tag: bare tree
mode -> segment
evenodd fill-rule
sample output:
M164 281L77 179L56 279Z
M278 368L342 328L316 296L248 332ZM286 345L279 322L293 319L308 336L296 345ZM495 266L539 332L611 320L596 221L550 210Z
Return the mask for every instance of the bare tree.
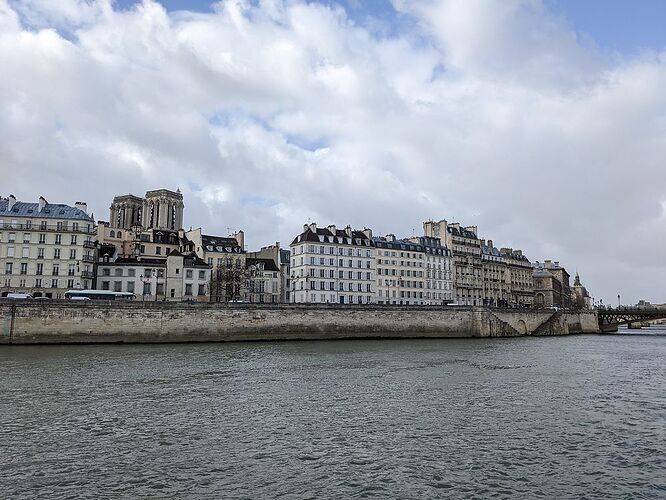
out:
M219 265L212 271L210 289L211 302L233 302L241 300L248 289L251 276L251 271L243 266L234 265L230 262L225 264Z

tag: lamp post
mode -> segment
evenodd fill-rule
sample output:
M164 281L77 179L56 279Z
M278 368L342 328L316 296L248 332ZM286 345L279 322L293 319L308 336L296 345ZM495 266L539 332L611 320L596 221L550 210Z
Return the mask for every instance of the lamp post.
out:
M142 283L142 302L145 302L146 289L145 285L146 283L150 283L151 279L151 278L142 274L141 276L140 274L140 279ZM145 271L147 275L148 274L153 270L149 269L146 269Z

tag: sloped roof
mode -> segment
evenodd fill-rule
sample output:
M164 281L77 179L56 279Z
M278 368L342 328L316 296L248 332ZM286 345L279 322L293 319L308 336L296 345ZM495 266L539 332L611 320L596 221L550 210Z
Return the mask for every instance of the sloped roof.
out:
M356 244L353 240L362 240L362 246L374 246L373 240L366 235L363 231L353 230L351 232L351 242L349 241L350 237L344 229L336 229L335 234L327 228L321 228L317 227L315 232L309 228L299 235L292 241L292 245L302 242L334 243L343 244Z
M270 271L279 272L279 270L273 259L261 258L248 258L246 261L246 267L263 263L265 271Z
M207 252L230 253L244 253L244 250L240 246L237 240L232 237L222 237L207 235L202 235L202 249Z
M56 204L46 203L43 209L40 212L38 203L21 202L17 201L9 212L9 200L5 199L0 199L0 215L35 218L46 219L60 219L81 220L94 223L93 218L81 209L64 204Z

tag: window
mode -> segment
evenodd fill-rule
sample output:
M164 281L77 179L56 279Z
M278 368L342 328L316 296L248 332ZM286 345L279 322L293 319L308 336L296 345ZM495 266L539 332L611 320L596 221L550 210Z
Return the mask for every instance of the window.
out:
M40 224L40 229L42 230L46 230L47 228L47 221L41 221Z
M67 288L71 289L74 288L74 281L73 279L69 279L68 281L67 279Z
M122 281L114 281L114 291L117 292L121 292L122 290Z
M175 298L175 289L171 289L170 292L170 296L171 298Z
M55 276L59 275L59 265L54 263L52 271L52 275Z
M205 285L201 284L199 284L198 287L198 295L201 296L205 295Z
M79 231L79 223L75 222L72 225L72 230L75 231Z
M40 288L42 287L42 279L39 278L35 280L35 287Z
M205 279L205 275L206 275L205 271L199 271L198 276L199 276L199 280L203 280Z
M156 255L161 255L161 247L157 246L156 249Z
M117 277L122 277L123 275L123 269L121 268L116 268L114 271L114 275Z
M63 227L63 222L58 221L56 226L58 231L62 231Z
M27 273L28 268L28 264L26 263L21 263L20 266L20 274L22 275L26 275Z
M62 235L60 234L56 234L55 237L55 244L58 245L62 243Z
M39 243L41 244L45 244L46 242L46 234L41 234L40 232L39 237Z
M143 294L146 295L150 295L151 293L151 283L143 283Z
M193 271L191 270L186 270L186 279L192 279L193 277Z
M54 259L60 259L60 249L54 249Z
M68 269L68 275L70 276L74 276L75 274L75 264L69 264Z
M37 258L40 259L44 259L44 255L45 249L43 248L38 248L38 253Z
M30 237L30 233L24 233L23 238L23 243L30 243L31 238Z
M12 243L16 241L16 237L15 233L9 233L9 242Z
M71 235L71 245L76 245L77 243L77 235Z
M51 284L51 288L58 288L58 279L52 279Z
M103 268L102 271L102 276L110 276L110 269L108 268Z
M25 258L29 258L30 254L30 248L28 247L23 247L22 250L22 257Z
M103 281L102 284L102 290L110 290L110 282L108 281Z
M69 255L70 260L75 260L76 258L76 253L77 253L76 249L70 249L70 257Z
M191 296L192 294L192 285L190 284L186 284L185 289L185 295L187 296Z
M42 275L43 273L43 265L42 263L38 263L37 266L36 275Z
M135 277L136 275L136 270L132 268L131 268L129 269L128 270L128 277Z

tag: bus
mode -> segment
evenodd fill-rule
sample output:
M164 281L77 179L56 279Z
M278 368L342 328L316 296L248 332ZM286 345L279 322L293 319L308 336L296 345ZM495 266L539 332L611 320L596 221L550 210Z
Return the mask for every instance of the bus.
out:
M106 290L68 290L64 295L67 300L99 300L122 301L131 301L136 298L135 294L130 292L117 292Z

